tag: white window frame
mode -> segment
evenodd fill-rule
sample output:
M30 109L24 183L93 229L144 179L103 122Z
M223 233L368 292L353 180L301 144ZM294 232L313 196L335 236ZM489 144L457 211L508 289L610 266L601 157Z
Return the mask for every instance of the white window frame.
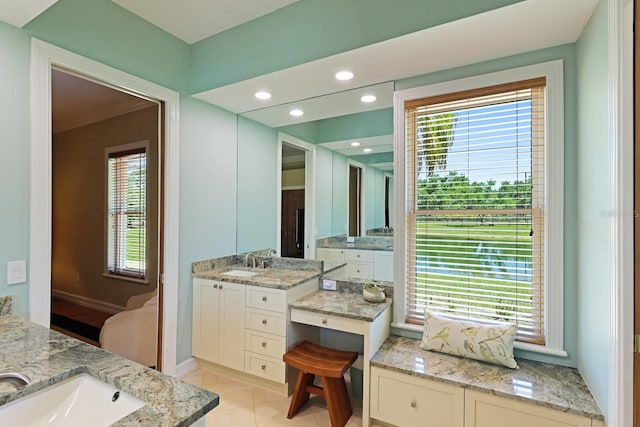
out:
M563 267L564 253L563 239L564 225L564 105L563 60L556 60L548 62L398 91L394 93L394 225L395 232L394 281L398 284L405 284L405 218L409 208L406 198L405 147L405 102L413 100L541 77L546 77L545 124L545 184L544 213L545 232L544 241L544 289L545 345L515 342L514 348L566 358L568 354L564 349L564 271ZM406 297L405 285L394 288L394 327L421 332L422 326L405 323Z
M104 257L103 274L101 276L125 281L143 284L148 284L149 271L148 270L148 259L150 252L150 243L148 238L149 234L147 229L145 247L146 258L145 275L144 279L129 275L110 272L108 264L109 250L109 243L108 245L109 233L108 227L109 205L108 200L109 196L108 192L109 184L108 179L109 158L110 154L122 152L143 148L147 157L147 166L149 163L149 157L150 144L148 140L144 140L115 146L110 146L105 148L105 156L104 160L105 168L105 209L104 232ZM147 190L145 203L148 215L150 193ZM148 217L145 225L148 227ZM147 175L147 185L149 183Z

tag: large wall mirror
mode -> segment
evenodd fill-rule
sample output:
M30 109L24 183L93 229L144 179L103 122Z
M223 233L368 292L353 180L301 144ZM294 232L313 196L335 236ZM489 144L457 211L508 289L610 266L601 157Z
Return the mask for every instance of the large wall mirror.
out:
M278 131L281 181L280 215L281 219L278 245L283 256L313 257L314 240L337 236L363 236L381 233L392 236L393 214L393 82L377 84L309 98L244 112L240 116L262 124ZM305 224L310 207L315 212L314 225ZM305 154L314 150L314 160ZM238 126L244 126L247 122L240 120ZM297 109L303 114L290 114ZM315 181L312 187L309 180Z

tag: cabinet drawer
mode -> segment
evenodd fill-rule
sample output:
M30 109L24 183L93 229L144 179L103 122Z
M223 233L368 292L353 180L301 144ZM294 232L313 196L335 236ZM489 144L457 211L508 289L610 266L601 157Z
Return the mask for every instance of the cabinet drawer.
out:
M372 279L373 273L372 264L362 263L350 262L346 265L345 272L346 276L348 277L366 279Z
M459 387L414 377L383 369L372 367L371 374L371 417L386 422L397 425L406 426L439 427L463 427L464 421L464 389Z
M362 262L369 263L373 262L373 254L371 251L351 250L345 250L345 261L350 262Z
M291 309L291 321L297 322L305 324L354 333L362 335L364 334L364 322L360 320L346 318L330 315L302 310L296 309Z
M245 330L245 349L251 352L280 359L286 351L286 341L284 337L251 330Z
M465 397L466 401L465 427L509 427L513 426L532 427L592 427L591 419L572 414L566 413L548 408L499 397L467 389Z
M246 351L245 352L245 372L257 376L281 383L285 383L286 364L280 359L273 358Z
M339 249L318 248L316 257L318 260L322 260L330 262L344 262L345 260L344 250Z
M286 330L286 313L279 313L253 308L246 308L246 327L252 330L281 336L285 336Z
M246 306L261 309L283 313L286 313L286 292L282 290L278 290L252 286L248 286L246 294Z

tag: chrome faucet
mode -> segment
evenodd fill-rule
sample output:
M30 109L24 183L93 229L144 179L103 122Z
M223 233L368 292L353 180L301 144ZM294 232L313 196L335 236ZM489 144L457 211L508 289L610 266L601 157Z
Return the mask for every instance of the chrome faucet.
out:
M12 372L5 372L0 374L0 382L5 382L9 383L13 385L17 388L21 388L27 385L31 382L31 379L26 375L21 374Z
M246 267L249 267L256 268L256 264L257 262L255 254L254 254L250 252L246 254L244 263ZM252 262L250 266L249 263L249 262L250 258Z

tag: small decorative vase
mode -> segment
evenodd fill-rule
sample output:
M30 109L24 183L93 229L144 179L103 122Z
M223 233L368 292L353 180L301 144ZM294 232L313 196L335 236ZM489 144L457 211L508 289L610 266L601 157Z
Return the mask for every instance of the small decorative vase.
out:
M385 294L381 288L374 284L366 284L363 288L363 296L366 301L376 303L383 302L385 299Z

